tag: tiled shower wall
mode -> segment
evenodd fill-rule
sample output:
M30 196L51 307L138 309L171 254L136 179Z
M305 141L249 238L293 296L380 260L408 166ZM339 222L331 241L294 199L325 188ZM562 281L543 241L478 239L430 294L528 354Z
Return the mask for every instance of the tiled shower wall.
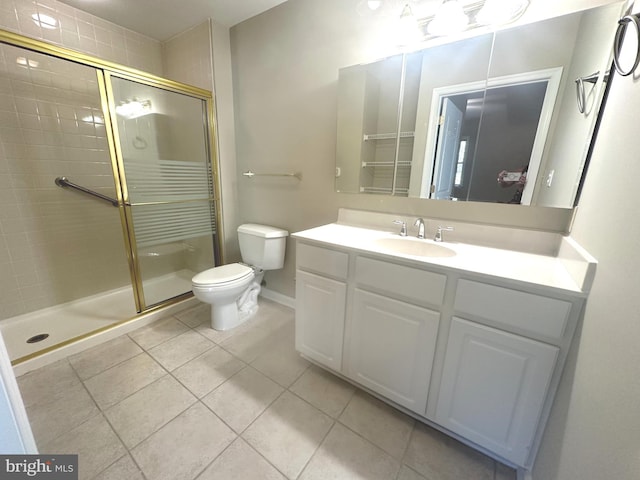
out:
M164 75L168 78L208 90L213 91L213 68L211 50L211 26L209 21L206 21L170 39L162 44L162 48L164 64Z
M7 46L2 48L0 83L0 320L129 284L118 211L109 205L57 187L52 183L57 176L64 175L81 184L114 196L114 190L94 71ZM160 75L162 71L161 44L156 41L55 1L3 0L0 4L0 28ZM57 28L47 29L36 25L31 17L32 13L45 13L60 20Z
M0 5L0 28L75 50L103 59L159 75L163 74L161 46L160 42L109 22L54 0L1 0ZM39 27L30 16L35 13L46 14L59 20L58 26L52 29Z

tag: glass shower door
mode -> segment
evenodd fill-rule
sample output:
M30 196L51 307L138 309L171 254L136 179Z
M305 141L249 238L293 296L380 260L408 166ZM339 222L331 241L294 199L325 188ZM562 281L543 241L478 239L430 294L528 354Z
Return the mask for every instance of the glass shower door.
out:
M157 87L124 78L110 76L112 98L111 109L117 141L121 183L135 279L140 311L191 291L191 277L198 272L215 266L217 255L214 238L217 233L216 196L214 191L206 99L186 93Z

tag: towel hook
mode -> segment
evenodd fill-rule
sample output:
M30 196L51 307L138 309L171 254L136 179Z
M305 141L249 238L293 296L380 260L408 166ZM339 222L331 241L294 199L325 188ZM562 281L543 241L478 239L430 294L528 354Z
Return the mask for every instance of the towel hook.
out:
M585 89L585 83L591 83L595 85L598 81L600 77L600 70L590 75L582 77L578 77L575 81L576 85L576 91L578 108L579 112L584 114L587 109L587 95ZM610 75L610 71L606 71L604 74L603 79L604 83L608 82Z

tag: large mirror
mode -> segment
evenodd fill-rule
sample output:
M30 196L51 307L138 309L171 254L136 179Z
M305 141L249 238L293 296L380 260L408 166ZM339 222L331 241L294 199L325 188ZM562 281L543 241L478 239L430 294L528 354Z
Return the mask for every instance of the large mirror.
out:
M370 64L345 67L339 71L336 171L336 192L382 194L430 199L488 202L567 208L573 208L598 113L601 108L611 60L611 46L622 7L622 2L438 45L416 52L394 56Z

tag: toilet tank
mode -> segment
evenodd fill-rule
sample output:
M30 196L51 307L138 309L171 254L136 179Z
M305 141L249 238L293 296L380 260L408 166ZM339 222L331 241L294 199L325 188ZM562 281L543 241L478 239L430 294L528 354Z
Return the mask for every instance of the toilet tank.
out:
M283 268L286 240L288 233L286 230L264 225L254 224L244 224L238 227L238 235L241 254L243 262L256 267L266 270L271 270Z

